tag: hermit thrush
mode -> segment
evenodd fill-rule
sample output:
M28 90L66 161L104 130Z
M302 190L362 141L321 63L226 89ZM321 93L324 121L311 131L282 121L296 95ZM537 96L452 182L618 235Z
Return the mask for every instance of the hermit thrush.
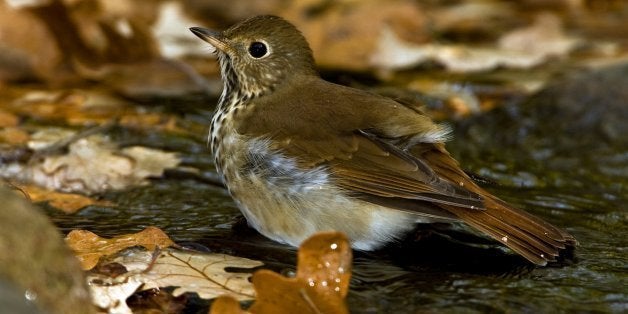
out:
M316 231L335 230L347 233L355 249L372 250L401 237L418 223L443 222L463 222L504 244L533 263L543 265L559 256L560 251L575 245L575 239L569 234L532 215L512 207L481 188L463 171L445 149L443 142L449 137L447 128L437 124L417 109L378 95L324 81L317 74L311 49L303 36L293 25L281 18L273 16L259 16L244 21L220 33L193 26L191 32L215 47L219 59L224 86L210 129L210 145L215 158L217 168L230 192L250 225L269 238L296 246Z

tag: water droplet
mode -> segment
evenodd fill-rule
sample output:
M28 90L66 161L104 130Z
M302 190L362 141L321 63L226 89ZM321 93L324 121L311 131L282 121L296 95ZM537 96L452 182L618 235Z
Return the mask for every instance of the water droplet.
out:
M340 278L336 278L334 281L337 283L340 283L341 281L341 279Z
M309 286L314 287L315 285L315 283L313 279L308 279L308 282Z
M33 302L37 300L37 293L31 290L26 290L24 295L26 299Z
M330 246L332 250L336 250L338 247L339 246L335 243L331 244Z
M333 289L337 292L341 291L340 290L340 287L336 287Z
M331 265L330 262L327 261L323 264L325 264L325 267L329 267Z
M507 242L508 241L508 237L506 236L502 237L501 239L503 242Z
M322 286L326 287L328 285L327 281L323 281L321 282Z
M344 268L342 267L338 267L338 272L342 274L343 272L344 274Z

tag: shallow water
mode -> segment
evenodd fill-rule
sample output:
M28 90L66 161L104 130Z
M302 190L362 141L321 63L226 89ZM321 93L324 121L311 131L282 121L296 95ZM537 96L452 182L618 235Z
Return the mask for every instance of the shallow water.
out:
M545 268L533 268L520 258L505 253L497 246L486 244L482 246L469 248L436 232L408 246L402 245L373 253L356 253L354 273L349 300L352 312L392 312L401 313L428 312L499 312L503 311L546 312L550 310L620 312L628 310L628 296L626 292L628 216L623 203L616 195L583 189L546 187L542 188L524 188L504 186L491 186L492 190L509 202L525 208L574 234L580 242L575 263ZM154 181L151 185L122 192L111 193L104 197L118 204L113 208L91 207L75 215L65 215L52 210L48 211L55 223L65 232L78 228L90 230L105 237L137 231L149 225L158 226L178 242L194 243L208 249L262 260L275 270L282 271L293 269L295 258L295 250L267 240L237 223L240 215L232 200L221 187L191 179L170 178Z
M628 148L621 145L599 145L581 150L571 148L571 154L560 154L563 133L541 133L536 142L526 139L525 146L509 139L522 137L506 118L487 116L495 125L471 119L457 126L456 138L448 147L465 168L489 180L487 188L515 206L521 207L572 233L580 243L573 261L538 269L493 242L469 234L457 226L437 226L417 231L409 238L421 238L396 244L377 252L355 253L351 290L348 299L352 313L481 312L628 312L628 212L626 208L628 173ZM150 145L180 152L186 164L202 169L201 175L189 176L173 173L146 186L108 194L103 197L118 205L112 208L90 207L74 215L66 215L49 208L47 212L65 233L77 228L90 230L104 237L139 231L147 226L157 226L178 242L199 248L262 260L270 268L284 273L294 269L295 250L268 240L246 227L235 205L222 187L214 183L216 178L207 148L201 137L194 139L155 135L136 139ZM189 119L209 121L208 113L204 112ZM133 143L133 134L117 134Z

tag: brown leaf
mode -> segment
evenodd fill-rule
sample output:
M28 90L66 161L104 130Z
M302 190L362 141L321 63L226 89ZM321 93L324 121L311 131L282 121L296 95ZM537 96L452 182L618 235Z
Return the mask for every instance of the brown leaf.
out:
M149 314L156 313L154 314L175 313L184 313L187 299L185 295L175 297L164 289L152 289L138 292L137 292L127 298L126 302L130 308L132 308L134 313Z
M79 191L83 193L97 193L109 190L118 190L137 185L147 184L147 178L161 176L166 168L175 168L180 161L176 154L140 146L128 147L120 150L109 138L99 135L94 135L78 139L70 143L65 154L54 154L46 157L41 161L27 164L20 174L20 178L51 189L69 192ZM56 139L51 129L33 134L29 147L36 149L46 148L73 135L60 133Z
M16 113L21 116L31 117L38 120L60 120L74 126L81 126L107 123L116 120L123 126L136 129L154 129L182 134L189 134L202 131L204 126L200 124L182 120L174 114L147 112L146 108L136 106L121 98L99 90L82 90L78 91L31 91L22 95L6 108L7 113L12 115ZM142 69L135 69L133 73L142 73ZM188 128L192 126L192 131Z
M17 126L19 121L19 118L15 115L2 109L0 109L0 128L11 127Z
M101 257L111 255L126 248L134 246L142 246L151 251L157 248L165 248L175 244L161 229L154 227L147 227L146 229L134 234L118 236L110 239L103 238L89 231L83 230L72 230L66 237L66 242L75 253L82 265L83 269L88 270L94 267L98 262Z
M316 234L305 241L299 248L297 274L295 278L287 278L268 270L260 270L253 275L253 282L257 295L257 300L249 310L253 313L349 313L345 300L348 290L351 273L352 254L349 241L344 234L337 232L324 232Z
M19 186L19 188L27 194L32 202L48 202L48 204L66 213L70 214L74 213L87 206L94 205L107 206L111 206L112 202L97 200L83 195L71 193L65 193L57 192L45 189L32 185Z
M6 143L12 146L23 145L27 143L30 138L29 134L21 128L15 127L5 127L3 129L0 125L0 143Z
M62 56L60 52L48 30L35 17L24 10L19 10L14 8L6 1L0 1L0 36L2 43L0 46L0 81L5 79L10 80L16 80L31 79L48 74L52 75Z
M391 28L404 39L414 42L423 42L427 37L426 27L427 19L421 8L418 1L400 0L387 1L371 0L361 1L292 1L282 10L276 13L294 23L305 35L314 53L317 64L325 68L364 71L371 67L372 52L377 48L378 38L383 28ZM316 7L329 7L316 14L307 14Z
M580 40L576 38L567 36L564 30L560 19L558 16L548 13L543 13L536 16L535 21L532 25L518 29L512 31L503 35L499 40L498 44L501 49L525 52L527 54L541 58L546 58L554 56L563 57L565 56L580 44Z
M240 305L238 301L232 297L228 296L221 296L214 301L211 307L210 314L241 314L250 313L241 309Z

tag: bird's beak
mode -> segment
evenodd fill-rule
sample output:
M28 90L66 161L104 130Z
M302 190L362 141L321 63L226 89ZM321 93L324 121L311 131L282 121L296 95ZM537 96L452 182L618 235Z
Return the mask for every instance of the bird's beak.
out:
M227 42L222 33L204 28L198 27L190 27L190 31L203 40L207 42L213 46L218 50L227 53L232 51L233 49Z

